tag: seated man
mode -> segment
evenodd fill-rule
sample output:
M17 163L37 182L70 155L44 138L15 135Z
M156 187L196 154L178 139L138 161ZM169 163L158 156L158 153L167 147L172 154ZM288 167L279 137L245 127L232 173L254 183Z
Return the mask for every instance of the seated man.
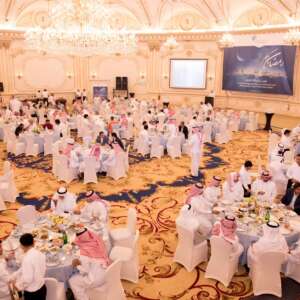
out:
M265 170L261 172L261 177L255 180L252 185L252 193L256 196L259 201L268 201L271 203L274 201L277 195L276 187L275 183L271 180L272 176L271 176L269 171Z
M198 231L202 236L207 237L211 230L212 226L212 206L209 200L206 199L204 195L204 187L202 183L198 183L193 186L192 187L189 191L188 197L187 198L186 203L191 205L191 207L193 214L194 218L197 220L198 224Z
M249 248L247 255L248 255L248 266L251 267L251 266L258 255L260 255L266 252L281 252L287 254L289 250L286 240L280 232L280 228L278 222L271 221L263 225L263 236Z
M66 190L68 189L64 187L60 187L57 191L52 198L51 203L51 209L54 213L58 214L69 213L73 212L76 205L76 198L75 194L71 193Z
M105 222L107 222L108 218L108 204L103 200L92 190L91 190L85 193L87 203L81 210L80 212L83 217L90 219L94 219L99 220Z
M84 228L79 228L76 235L75 244L79 247L80 253L80 259L74 259L72 263L73 267L78 269L80 271L74 275L69 279L69 283L76 300L89 300L88 291L90 289L98 287L104 284L105 276L105 269L109 266L110 262L105 245L103 241L99 236L88 230Z
M221 237L231 244L234 252L238 252L242 253L243 249L242 245L239 243L239 239L236 233L237 227L235 217L231 216L225 216L221 221L217 221L213 226L212 231L212 236L217 236Z
M9 288L9 281L10 275L7 267L7 263L6 259L1 255L3 255L2 246L2 241L0 240L0 283L0 299L3 300L11 300Z
M108 136L105 135L103 131L101 131L98 136L96 140L96 143L101 144L99 145L103 146L109 143L109 140Z
M113 146L109 145L108 144L107 149L108 154L106 158L106 159L103 160L101 165L100 172L104 175L106 175L107 171L108 171L109 167L113 167L115 165L116 161L116 153L114 149L113 150Z
M295 183L300 182L300 152L298 155L296 152L295 161L290 166L287 171L288 183L287 188L289 188Z
M74 148L74 143L75 143L74 139L70 138L68 138L67 141L67 147L66 145L65 149L62 150L62 154L67 156L70 157L71 153L71 152Z
M238 172L232 172L231 174L230 172L228 179L224 182L223 187L223 199L229 202L238 202L243 200L244 196L244 192L241 180L240 181L240 176Z
M47 120L46 118L45 124L43 124L43 126L44 130L48 129L49 130L53 130L53 126L48 118Z
M295 183L292 187L286 191L286 193L282 199L281 202L291 209L295 211L299 216L300 214L300 183Z
M207 186L204 192L204 197L208 200L210 201L211 205L215 205L218 201L221 196L221 178L218 176L213 176L213 177L208 187Z
M34 246L34 239L32 234L27 233L20 236L20 241L21 247L24 253L20 269L13 274L11 281L12 285L18 290L24 290L24 300L46 300L47 290L45 284L46 262L46 258L44 254L37 250Z

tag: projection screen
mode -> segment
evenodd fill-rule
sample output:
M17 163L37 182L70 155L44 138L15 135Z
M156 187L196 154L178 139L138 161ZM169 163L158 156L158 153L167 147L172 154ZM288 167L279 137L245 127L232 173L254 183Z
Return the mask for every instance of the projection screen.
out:
M207 59L170 59L170 88L193 89L205 89L206 87Z

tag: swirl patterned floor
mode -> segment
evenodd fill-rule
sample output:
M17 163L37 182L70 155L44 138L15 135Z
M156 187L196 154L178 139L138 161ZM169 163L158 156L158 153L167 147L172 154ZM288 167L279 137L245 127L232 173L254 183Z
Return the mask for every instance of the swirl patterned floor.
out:
M160 160L156 159L142 161L133 159L129 176L118 181L113 181L108 178L100 178L98 184L89 185L111 203L110 223L112 227L124 226L128 207L133 206L138 210L138 226L141 233L140 246L140 279L138 284L124 283L128 299L161 300L195 300L200 299L211 300L228 299L233 300L244 299L250 296L252 292L251 282L248 277L245 269L241 267L228 288L213 280L208 280L204 278L206 263L199 265L193 272L189 273L179 265L171 261L176 247L176 242L175 218L185 199L185 192L188 186L200 179L189 176L190 159L185 156L180 159L173 160L167 157ZM18 189L22 192L17 202L0 215L0 238L6 237L16 223L15 210L21 205L34 203L41 212L49 207L49 198L60 185L48 171L51 166L51 159L40 157L35 160L10 157L14 164L15 176ZM261 154L267 152L267 133L260 131L252 133L236 133L231 142L221 147L210 144L205 146L205 155L201 163L201 175L208 180L215 174L219 175L224 179L229 172L237 170L245 159L251 159L257 168L259 161L266 162L266 155ZM76 181L67 186L71 191L81 195L87 188L83 183ZM4 145L0 144L2 164L7 155L4 150Z

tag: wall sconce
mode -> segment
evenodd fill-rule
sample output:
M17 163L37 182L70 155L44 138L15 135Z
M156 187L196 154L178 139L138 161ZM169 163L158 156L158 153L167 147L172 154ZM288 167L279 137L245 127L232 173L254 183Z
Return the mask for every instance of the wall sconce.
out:
M169 77L169 75L168 74L164 74L163 77L163 79L167 80Z
M73 74L71 73L67 73L67 76L70 80L73 76Z
M23 77L23 74L22 73L18 73L16 76L19 80Z
M97 73L95 72L91 74L91 78L94 79L97 77Z
M140 73L140 79L144 80L146 77L146 73Z

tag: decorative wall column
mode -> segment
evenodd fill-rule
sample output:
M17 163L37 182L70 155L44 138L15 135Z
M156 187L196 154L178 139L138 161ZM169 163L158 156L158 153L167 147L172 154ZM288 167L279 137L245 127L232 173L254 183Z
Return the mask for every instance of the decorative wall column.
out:
M11 83L12 75L12 69L10 68L10 64L11 62L9 53L10 41L6 40L0 40L0 82L3 82L4 88L4 94L12 91L12 81Z

